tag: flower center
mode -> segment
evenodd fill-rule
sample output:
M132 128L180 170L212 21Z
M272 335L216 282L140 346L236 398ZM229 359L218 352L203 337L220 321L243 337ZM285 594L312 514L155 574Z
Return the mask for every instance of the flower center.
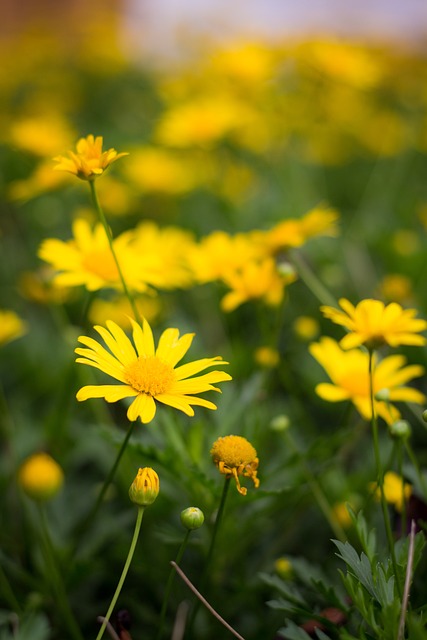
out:
M125 368L124 375L126 382L137 391L148 394L154 397L167 391L175 378L173 367L156 356L141 356Z
M99 251L95 251L85 256L82 262L82 266L89 271L105 280L114 282L119 280L119 275L116 264L110 250L101 250Z
M218 438L211 450L211 454L215 463L222 461L227 466L231 468L237 468L243 465L249 464L255 460L257 456L256 450L245 438L238 436L232 435Z

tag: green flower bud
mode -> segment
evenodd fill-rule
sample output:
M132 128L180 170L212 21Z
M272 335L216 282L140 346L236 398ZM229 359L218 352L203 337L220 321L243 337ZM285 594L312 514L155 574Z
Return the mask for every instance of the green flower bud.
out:
M147 467L143 468L139 468L138 472L129 490L129 496L131 501L140 506L147 506L153 503L157 498L159 491L159 478L156 472L152 468Z
M287 430L290 426L291 422L288 416L284 414L283 414L275 416L271 421L270 424L271 429L275 431L283 431Z
M378 401L389 402L390 398L390 391L388 388L384 388L380 390L375 394L375 399Z
M389 430L390 434L393 438L400 439L404 440L410 437L411 433L411 428L409 423L405 420L398 420L389 426Z
M199 528L203 525L204 521L204 514L199 508L195 507L189 507L181 512L180 516L182 525L189 530L194 530Z

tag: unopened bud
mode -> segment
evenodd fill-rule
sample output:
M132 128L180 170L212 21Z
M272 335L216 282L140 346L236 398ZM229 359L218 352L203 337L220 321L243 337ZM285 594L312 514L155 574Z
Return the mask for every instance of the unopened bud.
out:
M410 437L411 433L411 428L409 423L405 420L398 420L389 426L389 430L390 434L393 438L405 440Z
M380 390L375 394L375 399L378 401L389 402L390 398L390 391L388 388L384 388Z
M131 501L140 506L147 506L153 503L157 498L159 491L159 478L156 472L152 468L147 467L143 468L139 468L138 472L129 490L129 496Z
M190 530L194 530L199 528L203 525L204 521L204 514L199 508L195 507L189 507L181 512L180 518L182 524L186 529Z
M287 430L290 426L290 420L288 416L284 414L283 414L275 416L271 421L270 424L271 429L275 431L283 431Z

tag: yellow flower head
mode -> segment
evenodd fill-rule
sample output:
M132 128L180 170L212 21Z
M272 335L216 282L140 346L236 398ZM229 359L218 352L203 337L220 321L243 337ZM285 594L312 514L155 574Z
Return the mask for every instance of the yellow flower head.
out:
M395 507L396 511L401 512L405 502L407 502L412 493L412 489L411 485L405 482L402 477L391 471L385 473L383 488L386 501ZM379 501L381 498L381 493L380 489L376 483L371 483L370 488L375 491L375 498Z
M176 367L190 347L195 334L185 334L180 337L178 329L170 328L163 331L156 349L151 328L145 318L141 326L132 320L133 334L133 343L116 323L107 320L107 328L95 326L95 330L100 334L108 349L92 338L84 336L77 338L86 348L76 348L76 352L80 357L75 361L99 369L119 381L120 384L98 385L84 386L77 394L77 400L82 401L91 398L103 398L108 402L115 402L125 398L134 398L127 411L128 420L135 421L139 417L144 424L152 421L156 412L156 401L178 409L190 416L194 416L193 404L216 410L216 405L209 401L193 395L209 391L221 391L212 384L232 379L230 375L221 371L212 371L201 376L195 375L212 366L227 364L220 356L202 359Z
M25 460L19 469L18 474L18 480L20 485L27 495L32 498L38 500L47 500L55 496L62 486L64 477L63 472L61 468L52 457L45 453L38 453L31 456Z
M8 310L0 310L0 346L8 343L15 339L20 337L26 333L27 329L27 325L15 312Z
M93 229L88 221L82 218L77 218L73 223L73 239L65 242L55 238L49 238L43 241L38 252L39 257L52 266L57 273L54 278L54 284L59 287L79 286L84 285L90 292L105 288L123 289L118 269L110 248L108 238L103 226L100 222ZM124 233L113 240L114 249L120 265L121 270L128 286L133 291L143 292L147 290L147 285L141 273L140 265L141 261L135 250L131 247L132 234Z
M312 340L318 336L319 332L319 325L318 321L314 318L310 316L298 316L295 320L293 324L293 329L296 335L300 340L304 341L308 341Z
M325 370L333 383L321 383L316 386L316 393L322 398L330 402L335 402L349 400L354 404L361 415L367 420L371 419L370 391L369 380L369 354L359 349L343 351L335 340L324 336L318 343L310 344L309 351ZM425 395L417 390L402 385L415 377L421 376L424 372L423 367L416 365L404 366L407 360L401 355L391 355L378 362L374 368L373 378L374 396L382 389L388 389L388 402L374 399L376 412L390 425L401 416L399 412L391 403L401 401L422 404L426 401Z
M292 580L294 576L294 570L291 561L286 557L278 557L275 562L274 565L276 572L282 580Z
M118 153L113 147L107 151L102 152L103 142L103 136L98 136L89 135L85 138L81 138L77 143L76 148L76 152L68 151L69 157L59 156L53 158L57 164L54 169L69 172L84 180L93 180L101 175L107 168L111 164L120 158L129 154L126 153Z
M271 347L267 346L262 346L257 348L254 354L254 359L260 366L268 369L277 367L280 361L280 356L279 352L275 349Z
M396 347L400 345L425 345L426 338L417 334L427 328L427 324L425 320L415 318L417 311L413 309L404 309L398 304L393 302L387 305L378 300L368 299L363 300L354 306L346 299L340 299L339 303L343 311L327 306L320 307L323 314L334 322L347 328L350 332L339 342L343 349L350 349L364 344L369 348L374 348L386 343L392 347Z
M132 502L140 506L147 506L153 503L158 496L160 487L159 478L156 472L152 468L147 467L143 468L139 468L138 472L129 490L129 497Z
M230 435L218 438L213 445L210 452L214 462L220 472L228 477L234 477L237 485L237 489L242 495L246 495L247 491L246 487L241 487L239 480L239 474L252 479L256 489L259 485L259 480L257 477L257 471L259 462L255 448L250 444L248 440L240 436Z

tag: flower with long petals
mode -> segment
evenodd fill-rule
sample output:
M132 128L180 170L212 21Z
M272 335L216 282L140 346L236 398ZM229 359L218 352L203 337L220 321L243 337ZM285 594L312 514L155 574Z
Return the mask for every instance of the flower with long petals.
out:
M217 408L214 403L194 395L208 391L220 391L214 384L232 379L230 375L221 371L213 371L200 375L195 375L212 366L227 364L220 356L198 360L176 367L191 346L194 334L190 333L180 336L178 329L168 328L162 334L156 349L151 328L144 318L142 326L132 320L133 334L133 343L119 326L111 321L106 321L107 328L100 326L94 327L104 341L107 349L93 338L82 336L77 339L85 347L74 350L79 356L76 361L96 368L116 379L120 384L94 385L82 387L77 394L77 400L82 401L91 398L103 398L108 402L114 402L127 398L133 398L126 415L130 421L135 421L139 417L142 423L151 423L156 413L156 401L175 408L190 416L194 415L193 405L201 406L211 409Z
M214 463L218 468L219 472L227 477L234 477L238 492L243 495L247 495L247 489L241 486L239 480L239 475L251 478L256 488L259 486L260 482L257 476L257 472L259 461L256 450L246 438L240 436L230 435L229 436L221 437L216 440L213 445L210 452Z
M370 420L372 416L371 411L369 373L369 354L359 349L354 349L346 351L342 350L337 342L331 338L323 337L319 342L310 344L309 351L325 370L333 383L321 383L316 386L316 393L322 398L330 402L336 402L350 400L365 419ZM401 355L391 355L375 363L373 374L373 390L375 396L380 391L387 389L388 402L374 399L375 411L390 425L400 417L400 412L390 403L402 401L423 404L426 400L424 394L417 390L403 385L413 378L421 376L424 372L424 368L419 365L405 366L406 358Z
M54 157L54 161L58 164L54 167L57 170L69 172L84 180L93 180L101 175L108 167L111 164L120 158L129 154L124 152L118 153L115 149L111 148L107 151L103 151L103 136L98 136L95 138L92 134L84 138L80 138L76 146L76 152L72 151L68 152L69 157L61 156Z
M400 345L422 345L426 344L426 338L418 334L427 328L427 321L415 317L417 312L415 309L404 309L398 304L394 302L386 305L381 301L372 299L364 299L355 306L345 298L338 300L343 311L327 306L322 306L321 310L325 316L334 322L347 328L350 332L339 342L343 349L350 349L363 344L369 348L374 348L386 343L392 347L396 347Z

